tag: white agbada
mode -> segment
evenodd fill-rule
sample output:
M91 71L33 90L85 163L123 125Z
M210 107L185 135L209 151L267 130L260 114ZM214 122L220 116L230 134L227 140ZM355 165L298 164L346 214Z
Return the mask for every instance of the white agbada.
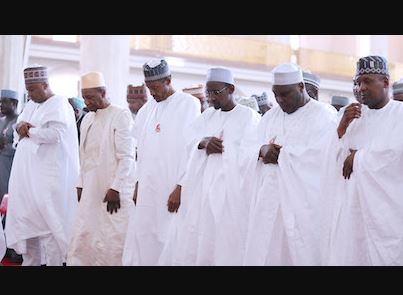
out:
M319 219L316 215L318 208L318 195L320 187L320 167L324 142L327 134L335 128L336 110L332 110L323 104L312 99L307 104L291 114L287 114L278 106L273 108L264 115L257 129L253 145L249 148L247 142L245 147L244 170L247 177L243 185L243 192L250 201L250 211L246 250L244 261L244 265L319 265L319 246L318 225ZM259 150L263 144L269 144L270 140L282 146L278 160L278 165L270 164L263 164L262 159L258 160Z
M375 265L379 266L388 265L403 265L403 182L401 178L403 174L403 126L402 122L403 114L403 103L391 100L381 109L369 109L366 105L362 105L360 118L352 121L343 137L339 139L336 130L327 150L328 160L326 165L328 169L323 182L324 188L323 198L322 233L322 264L327 265ZM343 164L346 158L350 154L349 149L356 149L352 173L349 179L345 179L342 175Z
M121 265L123 249L129 218L129 210L133 205L132 196L134 187L133 182L130 178L134 164L134 145L131 133L133 124L130 111L110 104L107 108L88 113L83 120L81 127L80 160L81 164L80 177L78 186L83 188L77 216L74 224L71 243L69 247L67 265L87 265L117 266ZM119 192L120 202L120 208L117 213L110 214L106 209L107 203L103 201L109 188Z
M242 265L246 235L247 224L246 220L248 212L244 196L240 194L239 148L245 135L256 128L261 116L255 111L238 103L233 110L226 112L212 108L206 109L193 125L191 129L192 134L198 144L204 137L214 136L223 139L224 153L207 155L205 149L198 149L195 144L189 163L182 190L181 206L185 206L185 210L181 207L177 217L176 229L172 228L170 236L159 263L163 265Z
M193 96L180 92L176 92L165 100L157 103L154 99L150 99L138 112L134 125L134 132L137 143L137 166L136 177L138 181L138 194L136 207L130 214L130 218L123 256L123 265L156 265L166 240L169 226L174 215L168 211L167 203L169 196L173 191L177 184L181 185L190 152L186 145L185 131L200 113L200 102Z
M34 127L30 129L29 136L19 140L19 136L15 131L14 140L18 143L11 171L9 186L9 200L5 231L8 247L23 255L26 251L27 245L26 240L32 238L53 235L65 262L71 227L77 205L76 191L75 186L79 172L78 139L74 112L66 97L54 95L44 102L39 104L30 100L18 118L17 122L24 121L31 123Z

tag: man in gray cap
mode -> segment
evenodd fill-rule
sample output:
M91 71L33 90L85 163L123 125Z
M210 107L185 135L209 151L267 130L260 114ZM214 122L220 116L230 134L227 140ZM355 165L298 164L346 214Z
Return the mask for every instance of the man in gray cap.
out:
M146 87L143 82L143 84L138 86L128 85L127 90L127 101L130 112L131 110L133 120L135 120L135 118L140 109L141 109L148 100L147 91L146 92Z
M4 116L0 120L0 204L4 195L8 193L8 185L12 164L15 152L15 148L13 146L14 134L14 130L18 115L17 112L18 100L18 96L17 92L13 90L3 89L0 93L1 114ZM7 249L6 256L11 261L18 263L22 263L22 256L17 254L13 249ZM2 218L3 226L4 226L6 218Z
M403 78L393 83L392 87L393 93L393 99L397 101L403 101Z
M256 100L258 105L259 111L259 112L262 116L273 107L273 103L269 102L266 92L263 92L262 95L258 96L259 95L252 95Z
M234 98L235 84L232 72L228 68L219 67L209 69L207 73L206 95L213 106L204 111L202 115L192 124L192 135L199 147L193 151L183 186L183 199L186 205L186 210L179 213L176 231L173 229L160 260L161 265L242 265L247 226L247 216L248 212L247 199L242 196L240 189L240 183L241 168L237 162L240 151L240 145L244 137L255 129L260 119L260 115L254 110L249 107L235 103ZM254 98L249 99L256 105Z
M331 105L338 111L340 111L341 108L347 105L348 105L349 101L350 100L346 97L342 96L332 96L331 101Z
M358 84L356 78L357 77L354 77L353 82L353 94L356 100L360 103L362 103L360 95L358 89L359 89Z
M273 84L272 89L278 105L265 115L260 122L256 132L256 138L249 143L245 141L245 150L240 161L245 168L244 174L249 177L245 180L243 189L245 196L250 196L251 200L248 233L246 244L245 265L320 265L318 229L320 225L317 215L320 208L317 197L320 191L320 171L324 153L322 152L326 137L335 127L337 112L326 105L311 98L306 92L301 69L296 64L281 64L273 69Z
M319 100L318 95L319 95L320 79L318 76L312 73L308 70L304 70L306 71L303 71L303 77L305 85L306 91L310 97L316 100Z
M356 103L350 104L345 110L333 139L330 143L330 149L325 152L329 155L328 171L324 179L329 180L324 182L324 195L327 203L322 206L325 218L322 223L327 225L322 248L323 258L323 265L403 265L403 200L402 196L403 184L401 177L403 173L403 123L401 119L403 115L403 104L389 98L389 74L387 60L380 56L367 56L359 59L357 63L356 78L358 89L362 104Z
M131 213L123 257L123 265L156 265L166 240L169 225L179 208L181 200L181 188L191 147L187 146L186 131L200 113L200 101L192 95L177 91L173 87L171 83L171 73L166 60L161 58L147 62L143 67L145 83L152 97L140 110L137 115L133 133L137 143L137 163L135 187L133 198L137 209Z
M78 143L74 113L67 99L54 94L49 85L47 68L40 65L29 67L24 70L25 85L30 99L17 119L16 132L13 139L17 145L10 176L9 187L9 198L5 233L8 247L23 255L23 265L61 265L66 261L67 249L72 219L75 213L77 202L75 198L75 186L79 172Z
M3 198L4 194L8 194L8 185L10 174L12 164L15 152L15 148L13 146L13 137L14 129L18 116L17 112L18 100L18 96L17 92L12 90L2 89L0 92L0 110L4 117L0 119L0 203Z

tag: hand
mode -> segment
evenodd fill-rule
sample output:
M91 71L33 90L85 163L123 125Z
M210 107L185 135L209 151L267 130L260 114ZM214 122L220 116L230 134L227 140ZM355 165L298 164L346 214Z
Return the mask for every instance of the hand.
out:
M359 103L351 103L345 110L343 116L340 122L337 130L339 138L343 138L342 137L345 133L348 127L353 120L361 117L361 104Z
M135 185L135 189L133 195L133 200L135 205L136 205L138 190L138 180Z
M181 199L181 186L179 185L177 185L173 192L170 195L167 203L168 209L169 212L174 213L172 212L177 212L179 208Z
M21 121L23 122L18 123L16 127L16 130L19 135L21 139L25 137L29 137L29 130L31 127L35 127L33 125L27 122Z
M107 212L110 212L112 215L114 211L116 214L119 208L120 210L120 201L119 192L116 191L112 189L109 189L104 199L104 202L107 202Z
M350 177L353 171L353 164L355 155L357 151L357 150L350 149L350 155L345 159L343 167L343 175L345 179L350 179Z
M77 197L79 203L80 201L82 192L82 188L77 187L76 190L77 188Z
M259 156L263 158L262 159L264 164L278 164L278 158L280 153L280 149L283 147L277 144L271 143L267 145L263 145L260 150Z
M207 155L213 154L216 153L224 153L223 140L215 137L206 137L200 142L198 148L200 149L204 149L205 147Z

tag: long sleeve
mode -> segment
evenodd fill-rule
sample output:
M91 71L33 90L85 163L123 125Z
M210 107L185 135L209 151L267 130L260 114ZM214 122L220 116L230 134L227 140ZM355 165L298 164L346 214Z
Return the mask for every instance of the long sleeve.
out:
M134 158L134 146L132 134L132 130L133 122L130 114L128 110L124 110L124 112L118 115L116 121L114 138L115 144L115 155L118 160L118 165L115 176L111 188L117 191L121 192L125 182L129 181L135 163Z
M65 132L67 126L64 123L51 121L45 124L46 127L34 127L30 128L29 133L29 138L31 138L35 143L40 144L49 144L60 143L64 132Z
M183 140L182 140L184 147L184 151L182 155L181 154L180 165L177 177L177 184L182 186L184 181L185 176L189 158L192 150L193 144L196 144L195 140L190 143L188 138L186 138L188 134L188 129L200 114L200 108L197 101L193 104L191 104L189 109L184 120L184 125L185 127L182 133Z

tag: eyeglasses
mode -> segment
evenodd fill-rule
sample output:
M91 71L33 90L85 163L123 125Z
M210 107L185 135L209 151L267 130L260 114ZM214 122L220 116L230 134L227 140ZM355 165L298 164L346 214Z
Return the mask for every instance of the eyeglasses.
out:
M228 89L228 86L226 86L220 90L206 90L205 93L206 96L210 96L211 94L218 95L223 92L227 87Z

